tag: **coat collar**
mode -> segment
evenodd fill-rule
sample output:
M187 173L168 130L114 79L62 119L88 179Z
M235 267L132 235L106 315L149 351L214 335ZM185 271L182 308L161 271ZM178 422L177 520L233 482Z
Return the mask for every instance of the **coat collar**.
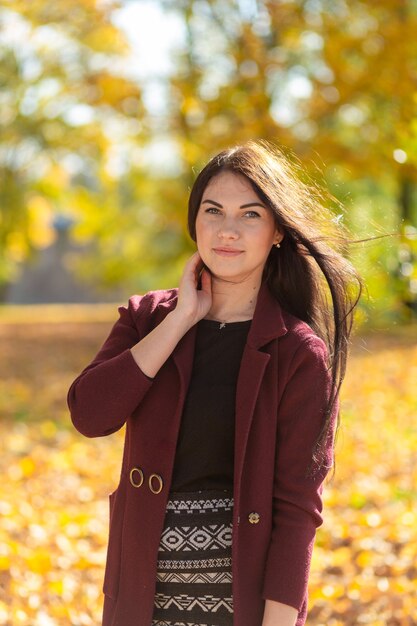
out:
M287 330L285 323L281 306L271 292L265 279L261 284L258 294L252 323L248 335L247 341L248 345L256 349L267 343L275 338L285 334Z
M259 349L275 338L284 335L287 331L281 307L269 289L266 282L263 282L259 289L253 317L243 354L237 382L236 401L234 474L235 493L237 494L236 506L239 506L240 485L246 448L257 399L265 371L271 355ZM197 330L197 324L194 324L182 338L174 349L172 355L179 377L178 398L178 408L182 410L191 378ZM178 289L170 293L175 296L161 303L157 306L165 316L176 307L178 296ZM172 440L176 440L180 423L180 412L177 412L172 422Z
M265 280L261 284L257 297L252 323L247 338L247 342L250 347L256 349L264 345L275 338L286 334L287 330L285 323L281 306L271 292ZM176 307L178 296L178 288L172 290L174 297L157 305L159 309L165 309L164 313L165 315ZM194 333L189 333L193 337Z

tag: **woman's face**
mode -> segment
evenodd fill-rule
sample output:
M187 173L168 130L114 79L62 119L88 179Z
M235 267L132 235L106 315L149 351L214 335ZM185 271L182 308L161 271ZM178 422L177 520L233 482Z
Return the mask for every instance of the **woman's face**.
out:
M276 226L272 212L260 199L253 189L249 181L242 175L226 171L218 174L210 180L203 194L196 220L196 237L197 247L203 261L215 277L236 281L244 280L250 277L261 280L263 268L273 245L283 238Z

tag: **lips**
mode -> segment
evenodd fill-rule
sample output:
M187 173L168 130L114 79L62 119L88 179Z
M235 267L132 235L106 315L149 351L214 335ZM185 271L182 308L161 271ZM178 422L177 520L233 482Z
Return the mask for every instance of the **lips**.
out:
M214 248L213 251L217 254L218 254L222 256L237 256L239 255L244 251L236 249L232 248Z

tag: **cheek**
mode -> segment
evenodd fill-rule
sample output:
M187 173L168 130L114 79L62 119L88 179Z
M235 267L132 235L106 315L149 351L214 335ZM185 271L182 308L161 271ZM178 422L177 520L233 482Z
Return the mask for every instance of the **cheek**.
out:
M201 222L198 218L195 223L195 228L196 238L198 242L198 239L201 239L202 231L201 226Z
M211 231L210 226L204 219L204 217L199 217L197 216L195 227L196 233L196 238L200 238L198 239L203 240L208 236L209 236L210 232Z
M253 231L254 235L257 238L259 242L265 242L268 240L273 239L274 235L273 229L270 228L270 226L264 223L265 224L258 224L256 230Z
M205 247L205 242L206 238L205 233L205 229L201 227L201 223L196 222L195 235L196 243L198 248L201 254L201 249Z

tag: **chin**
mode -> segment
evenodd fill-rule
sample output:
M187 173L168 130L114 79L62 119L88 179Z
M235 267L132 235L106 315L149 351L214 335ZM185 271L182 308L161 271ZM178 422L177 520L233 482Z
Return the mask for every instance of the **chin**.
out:
M237 283L243 282L248 279L252 276L251 270L246 272L238 272L240 273L233 272L227 273L229 272L220 272L222 273L211 272L214 278L220 281L225 281L234 283L239 284Z

